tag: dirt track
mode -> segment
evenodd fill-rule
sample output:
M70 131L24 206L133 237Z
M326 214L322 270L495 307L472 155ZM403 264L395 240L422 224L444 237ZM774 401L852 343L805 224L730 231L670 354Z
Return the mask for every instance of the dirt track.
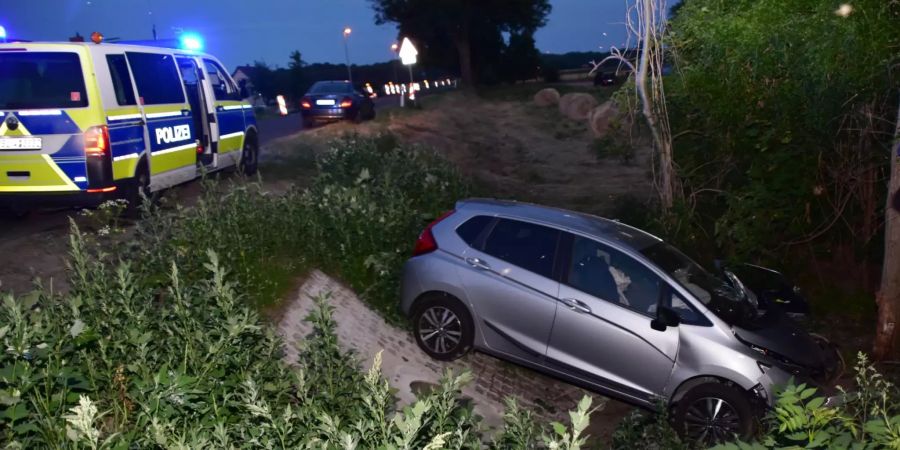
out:
M648 148L637 148L632 164L625 164L615 158L599 160L592 149L593 138L585 123L569 120L560 115L555 107L539 108L529 101L485 101L458 93L452 93L436 99L415 115L398 112L388 118L355 128L345 123L311 131L309 136L323 141L349 131L370 135L389 130L403 141L431 146L439 151L481 186L482 195L534 202L600 214L610 212L616 198L627 195L643 199L650 195L651 187L647 172Z

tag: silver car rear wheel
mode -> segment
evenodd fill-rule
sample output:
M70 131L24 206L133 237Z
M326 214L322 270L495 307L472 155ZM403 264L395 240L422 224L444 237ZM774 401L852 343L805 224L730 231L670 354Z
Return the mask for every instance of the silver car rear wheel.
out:
M445 361L454 360L464 355L472 349L474 334L474 328L472 319L468 311L458 299L445 294L433 293L419 300L414 308L415 313L412 318L413 332L416 341L420 348L432 358Z
M452 353L459 346L462 336L462 325L460 320L452 310L442 306L434 306L424 310L419 319L418 330L419 337L422 343L430 350L435 353L443 354Z

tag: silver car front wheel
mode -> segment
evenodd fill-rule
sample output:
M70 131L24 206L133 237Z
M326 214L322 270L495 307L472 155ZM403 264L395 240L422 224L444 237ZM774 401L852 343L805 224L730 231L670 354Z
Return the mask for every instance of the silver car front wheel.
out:
M685 415L685 435L692 441L704 444L712 444L729 440L740 433L738 414L734 407L726 401L720 398L710 397L705 397L696 400L689 406Z
M675 425L684 440L705 448L713 445L738 439L746 440L752 437L757 419L747 395L733 386L721 383L708 383L694 387L681 398L675 410Z

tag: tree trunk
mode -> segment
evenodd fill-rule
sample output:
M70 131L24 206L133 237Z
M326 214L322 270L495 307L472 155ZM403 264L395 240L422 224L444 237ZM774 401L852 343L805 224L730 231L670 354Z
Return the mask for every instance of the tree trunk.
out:
M460 27L458 35L454 39L457 49L459 57L460 73L464 87L474 87L475 81L474 71L472 65L471 45L470 36L470 29L468 20L464 20Z
M891 152L890 179L888 186L888 193L885 211L885 246L881 285L876 297L878 309L877 325L874 344L873 355L876 360L883 360L900 356L900 331L897 326L900 321L900 211L893 208L892 199L900 190L900 126L900 104L898 104L898 113L893 144Z
M658 102L664 103L665 99L662 88L662 54L665 50L658 35L665 26L657 23L657 16L653 0L639 0L636 4L642 16L640 43L641 51L635 73L635 87L643 108L642 111L649 127L656 151L657 166L654 174L662 210L666 213L670 212L674 204L676 179L672 141L665 108L661 108Z
M456 45L459 58L460 74L463 86L467 89L474 87L476 81L474 70L472 63L472 52L470 35L471 31L472 13L472 7L471 0L463 0L461 7L461 15L459 19L459 25L453 38L455 45Z

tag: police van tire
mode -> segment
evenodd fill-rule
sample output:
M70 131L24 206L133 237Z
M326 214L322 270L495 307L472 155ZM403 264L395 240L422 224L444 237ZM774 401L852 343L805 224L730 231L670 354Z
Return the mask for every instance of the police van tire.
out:
M248 176L252 176L257 172L258 166L258 157L259 153L256 135L248 135L248 137L245 141L241 156L240 164L239 166L241 173Z
M0 209L0 218L6 219L19 220L23 220L31 214L32 210L30 209L18 206L5 207L7 208Z
M143 160L138 166L135 176L129 184L126 194L125 199L128 203L126 211L127 215L131 217L137 217L142 209L143 201L144 196L151 202L154 200L150 188L150 175Z

